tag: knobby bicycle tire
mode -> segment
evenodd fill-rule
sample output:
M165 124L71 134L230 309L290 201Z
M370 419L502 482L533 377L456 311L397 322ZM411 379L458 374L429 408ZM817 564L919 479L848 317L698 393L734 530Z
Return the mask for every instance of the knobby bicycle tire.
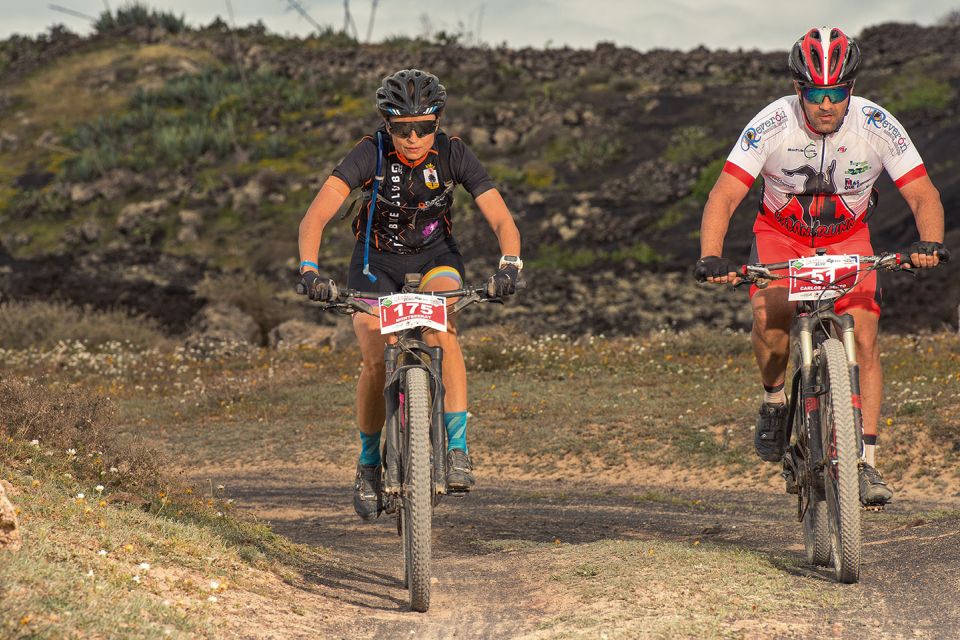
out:
M817 496L817 490L813 489L803 520L806 558L808 563L818 566L830 566L832 561L831 546L831 536L829 514L829 508L824 498Z
M824 468L824 486L829 509L835 577L841 583L854 583L859 580L861 561L861 507L859 493L858 470L859 451L857 445L849 368L844 348L839 340L832 338L820 344L820 381L823 386L823 400L820 407L822 443L827 462Z
M403 499L403 519L404 551L406 567L406 578L410 599L410 606L415 611L424 612L429 608L431 591L432 486L431 477L430 406L430 386L428 372L422 368L412 368L406 371L405 400L407 412L404 464L405 485Z

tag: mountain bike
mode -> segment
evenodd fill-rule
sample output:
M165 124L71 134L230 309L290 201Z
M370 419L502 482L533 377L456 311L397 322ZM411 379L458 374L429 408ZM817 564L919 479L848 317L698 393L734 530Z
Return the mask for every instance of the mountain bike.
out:
M447 313L455 313L474 303L504 301L487 293L486 286L441 292L417 293L421 275L407 273L402 291L389 294L340 289L335 300L320 305L322 309L348 314L365 313L379 317L383 335L394 334L385 347L386 380L384 390L386 413L382 459L382 511L397 515L397 533L401 537L404 562L404 584L408 588L411 609L424 613L429 607L431 592L431 561L432 511L443 495L455 495L446 483L446 463L447 435L443 417L442 348L428 346L423 337L425 329L447 331ZM448 306L447 299L460 298Z
M742 265L739 285L751 283L762 289L775 279L789 278L789 299L798 303L791 330L790 348L793 365L786 437L789 444L782 460L787 493L797 494L797 517L803 524L806 558L813 565L833 567L835 579L843 584L859 581L861 566L861 504L859 491L858 466L863 448L859 380L853 316L834 312L835 303L871 271L882 269L897 271L910 267L906 254L886 253L876 256L825 255L825 249L818 249L814 256L779 263ZM944 251L940 258L945 262L950 255Z

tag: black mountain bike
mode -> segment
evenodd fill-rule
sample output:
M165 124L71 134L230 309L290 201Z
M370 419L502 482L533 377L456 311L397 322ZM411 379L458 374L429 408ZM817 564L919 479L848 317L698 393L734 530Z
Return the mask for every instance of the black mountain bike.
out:
M489 296L485 287L468 288L452 291L416 294L422 276L407 273L403 290L395 295L342 289L334 301L321 304L321 308L348 314L359 312L378 316L384 329L396 330L395 340L385 346L386 381L384 391L386 414L382 460L382 511L397 515L397 530L402 540L404 563L404 582L409 591L410 605L413 610L423 612L429 608L431 592L431 561L432 511L443 495L456 495L446 484L446 462L447 436L443 417L442 348L428 346L422 337L425 326L446 331L446 310L453 314L476 302L502 302L501 298ZM446 300L450 298L461 298L447 308Z
M906 254L887 253L877 256L841 256L855 261L855 266L846 265L801 271L788 275L773 273L802 265L804 260L741 266L740 284L752 283L763 289L773 279L791 278L816 296L799 302L791 330L791 360L793 364L786 440L789 444L782 461L787 493L798 495L797 518L803 523L806 557L810 564L833 567L836 581L853 584L859 580L861 567L861 503L859 491L858 466L863 449L859 378L853 316L835 313L834 304L871 271L882 269L897 271L910 266ZM944 251L940 259L946 261L950 255ZM817 257L823 257L826 250L817 250Z

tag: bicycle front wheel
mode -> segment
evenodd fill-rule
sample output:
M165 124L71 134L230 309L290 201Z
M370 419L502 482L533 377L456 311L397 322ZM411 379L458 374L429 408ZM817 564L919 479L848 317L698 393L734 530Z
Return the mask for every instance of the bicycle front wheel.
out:
M430 404L430 386L428 372L422 368L413 368L406 371L405 378L407 416L404 452L404 482L402 520L401 526L404 539L405 571L411 609L423 612L429 608L431 587L432 487L431 477Z
M832 337L820 344L820 380L823 392L820 410L821 435L825 459L824 472L824 484L830 523L832 556L836 579L842 583L854 583L859 580L861 563L861 510L858 477L859 454L855 429L856 425L852 403L852 390L847 359L842 343Z

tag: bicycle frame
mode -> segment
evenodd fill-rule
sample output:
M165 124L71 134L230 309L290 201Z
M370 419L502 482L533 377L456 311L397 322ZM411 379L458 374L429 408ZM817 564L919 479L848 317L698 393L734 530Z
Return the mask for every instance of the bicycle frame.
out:
M809 455L801 478L797 473L800 469L792 468L799 486L814 486L822 491L822 477L819 472L829 461L821 447L820 420L820 397L823 391L817 383L819 365L815 358L817 348L828 337L827 333L839 338L843 344L848 364L852 389L857 449L862 451L862 416L860 408L859 369L856 357L856 345L854 335L854 318L848 314L836 314L832 300L827 308L820 308L808 302L799 304L793 323L797 337L799 364L792 379L786 439L789 443L794 427L794 418L797 414L798 403L803 402L802 406L807 430L804 434L804 447ZM798 520L802 520L807 506L801 494L798 510ZM824 331L824 320L829 321L829 332ZM793 467L792 461L787 456L788 464Z
M442 348L429 346L423 339L422 329L418 327L401 331L396 342L385 346L384 357L386 372L384 395L386 414L383 460L384 472L384 495L399 496L405 479L401 477L401 464L403 445L401 438L404 426L402 418L403 406L401 400L401 385L402 373L411 368L418 367L427 369L431 380L432 401L431 414L431 440L434 452L445 452L446 433L443 416L444 389L442 382ZM435 496L447 493L445 459L444 455L433 455L433 480Z

